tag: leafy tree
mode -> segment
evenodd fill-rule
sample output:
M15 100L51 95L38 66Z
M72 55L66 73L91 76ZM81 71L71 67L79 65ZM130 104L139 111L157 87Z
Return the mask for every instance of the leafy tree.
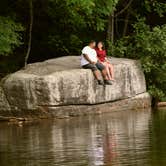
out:
M118 2L118 0L105 0L103 3L103 0L73 0L69 1L61 0L49 0L48 9L47 8L48 16L51 18L52 22L53 28L49 33L49 46L53 53L54 52L59 52L62 54L79 54L83 43L89 40L93 37L96 38L96 37L99 33L97 32L102 32L106 29L107 25L107 19L110 14L114 9L115 11L115 7ZM58 31L59 33L56 32Z
M161 26L157 26L151 29L146 23L145 25L145 19L139 19L138 22L133 25L134 30L134 34L123 38L116 42L115 46L114 47L114 55L123 57L127 57L141 60L143 68L145 73L149 91L157 101L162 98L166 96L165 92L166 90L166 24Z
M23 26L22 28L21 24L17 23L10 18L8 17L4 17L0 16L0 55L9 55L14 49L14 48L19 46L23 43L21 42L22 40L21 31L23 31Z
M145 0L145 8L146 8L148 12L152 12L153 11L157 13L160 17L164 17L164 15L166 12L166 5L165 1L161 2L157 0Z

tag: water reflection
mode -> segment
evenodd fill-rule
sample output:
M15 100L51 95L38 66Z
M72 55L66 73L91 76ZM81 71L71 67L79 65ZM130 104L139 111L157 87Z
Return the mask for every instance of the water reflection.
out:
M46 121L30 124L23 124L22 128L17 125L12 125L0 124L0 165L3 166L45 166L106 166L127 166L142 165L144 166L152 164L152 159L150 156L155 156L156 154L153 150L153 140L151 133L153 129L153 116L149 110L141 111L127 111L101 115L68 119L52 121ZM154 132L153 137L156 137Z

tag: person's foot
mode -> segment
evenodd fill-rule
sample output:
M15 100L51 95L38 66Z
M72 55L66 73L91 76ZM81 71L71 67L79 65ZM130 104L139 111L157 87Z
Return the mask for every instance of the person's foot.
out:
M112 85L112 82L109 80L104 80L105 85Z
M99 85L104 85L103 81L101 80L97 80Z

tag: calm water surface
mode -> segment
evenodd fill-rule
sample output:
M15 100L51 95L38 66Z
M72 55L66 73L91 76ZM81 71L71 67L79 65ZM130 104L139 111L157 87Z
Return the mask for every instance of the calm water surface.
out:
M14 124L0 123L0 166L166 166L166 110L153 113L147 110L141 111L126 111L87 117L56 120L43 121L32 123Z

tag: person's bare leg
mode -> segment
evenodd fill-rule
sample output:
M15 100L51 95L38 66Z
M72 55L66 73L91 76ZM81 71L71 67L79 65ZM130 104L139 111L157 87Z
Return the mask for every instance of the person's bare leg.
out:
M104 84L108 85L112 85L112 81L111 83L109 79L108 81L108 78L106 68L101 71L101 72L104 79Z
M104 85L104 83L101 79L100 72L98 70L94 70L96 71L93 71L93 73L98 82L99 85Z
M99 71L98 70L94 70L96 71L93 71L94 75L97 80L101 80Z
M109 80L109 75L108 74L109 70L107 64L104 62L101 63L105 66L106 74L106 80Z
M114 69L112 64L109 64L109 72L111 75L111 79L114 80Z
M101 71L101 72L104 79L104 80L108 80L107 75L107 73L106 68Z
M109 65L107 64L105 64L107 73L107 76L108 80L112 80L111 74L109 69Z

